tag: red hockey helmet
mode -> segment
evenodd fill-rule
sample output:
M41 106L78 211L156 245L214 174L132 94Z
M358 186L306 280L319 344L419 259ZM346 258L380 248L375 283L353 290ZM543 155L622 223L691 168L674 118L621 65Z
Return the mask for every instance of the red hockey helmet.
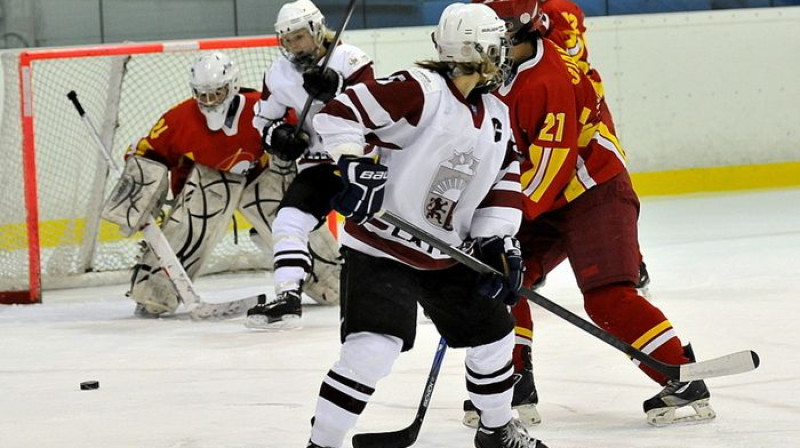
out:
M540 0L472 0L472 3L480 3L485 4L494 10L499 17L506 22L507 31L511 34L511 42L515 45L530 38L535 32L542 36L547 32L546 18L542 12L540 4Z

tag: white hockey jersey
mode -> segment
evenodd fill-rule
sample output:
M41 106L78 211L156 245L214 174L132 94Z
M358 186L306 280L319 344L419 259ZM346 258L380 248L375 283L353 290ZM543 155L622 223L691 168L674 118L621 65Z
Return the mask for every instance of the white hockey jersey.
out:
M462 244L468 238L516 234L522 217L518 154L514 145L507 106L493 95L476 96L467 101L449 79L429 70L413 68L382 79L355 85L331 101L314 119L314 126L324 142L324 148L333 154L340 153L337 149L374 145L382 163L388 167L388 179L385 189L384 208L455 246ZM452 258L377 218L361 226L347 222L341 240L343 245L374 256L391 258L420 269L441 269L455 264Z
M287 59L282 57L274 62L264 74L261 100L255 105L254 112L253 125L261 134L266 126L277 120L284 118L289 108L294 109L299 116L309 95L303 87L302 71ZM354 46L342 43L336 47L328 63L328 67L341 74L348 83L360 81L363 75L368 79L372 79L372 60L366 53ZM303 129L310 134L311 143L308 152L314 154L322 151L321 143L311 124L313 117L324 105L322 101L314 100L303 124Z

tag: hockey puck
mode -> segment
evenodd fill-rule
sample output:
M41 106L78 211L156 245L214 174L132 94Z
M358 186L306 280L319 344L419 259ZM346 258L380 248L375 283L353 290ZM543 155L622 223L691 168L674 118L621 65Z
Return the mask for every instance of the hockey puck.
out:
M90 381L80 382L80 390L95 390L99 388L99 381L94 380Z

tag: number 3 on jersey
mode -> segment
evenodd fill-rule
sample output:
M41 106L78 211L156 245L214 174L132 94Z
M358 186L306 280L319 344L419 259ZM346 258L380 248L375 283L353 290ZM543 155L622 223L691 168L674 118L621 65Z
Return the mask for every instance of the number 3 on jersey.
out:
M565 113L551 113L553 112L547 114L544 125L539 134L538 139L547 142L561 142L563 137L565 118Z

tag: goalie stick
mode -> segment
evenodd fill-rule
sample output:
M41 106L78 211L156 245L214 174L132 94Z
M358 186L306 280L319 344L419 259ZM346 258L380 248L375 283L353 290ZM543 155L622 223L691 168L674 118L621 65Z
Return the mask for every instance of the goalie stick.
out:
M441 366L447 347L446 341L441 337L439 342L418 409L414 421L406 428L396 431L390 432L364 433L353 435L352 442L354 448L405 448L414 444L418 436L425 415L429 406L432 394Z
M161 229L157 225L153 217L149 216L141 231L147 243L158 260L159 264L174 287L178 295L188 310L193 319L208 319L213 318L222 319L236 316L244 312L257 301L257 297L250 297L229 302L219 303L208 303L203 301L198 294L191 280L169 244ZM78 99L77 94L74 90L68 93L67 97L72 103L88 130L109 167L119 176L123 171L114 161L109 150L99 137L99 133Z
M596 326L534 291L524 287L519 291L522 296L595 337L670 378L685 382L707 378L724 376L747 372L755 369L761 364L757 353L748 349L709 360L679 365L664 363L637 349L624 341ZM399 217L383 209L376 217L425 242L473 270L483 274L493 273L498 275L502 274L471 255L451 245L432 234Z
M341 27L337 30L335 34L329 50L326 54L321 65L323 70L327 67L335 48L338 43L342 33L346 27L352 15L355 6L356 0L350 0L346 10L344 20ZM314 98L309 94L303 108L298 118L294 136L297 137L308 114Z

